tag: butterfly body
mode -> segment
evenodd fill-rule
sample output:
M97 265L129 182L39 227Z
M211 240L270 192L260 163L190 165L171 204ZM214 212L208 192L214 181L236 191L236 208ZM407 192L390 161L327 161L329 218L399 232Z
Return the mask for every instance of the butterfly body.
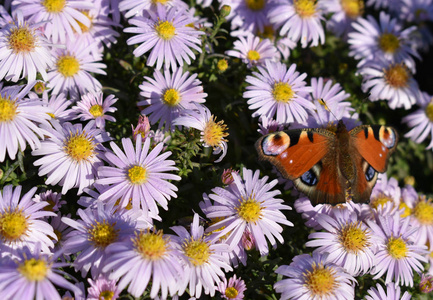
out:
M390 154L395 150L398 139L396 131L390 127L375 125L371 126L363 125L348 131L343 122L339 121L335 132L326 129L316 128L297 129L272 133L264 136L257 141L256 147L261 158L270 162L277 168L284 177L293 181L298 190L307 195L314 204L321 203L335 204L344 202L349 198L356 202L369 202L371 191L377 180L377 174L385 172Z

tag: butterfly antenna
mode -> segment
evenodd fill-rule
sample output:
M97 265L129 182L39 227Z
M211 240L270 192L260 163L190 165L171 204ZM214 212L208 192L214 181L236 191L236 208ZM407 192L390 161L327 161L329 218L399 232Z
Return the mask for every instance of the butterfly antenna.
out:
M336 121L340 121L338 119L328 106L323 98L319 98L318 100L319 104L320 104L325 107L326 110L330 112L335 119Z

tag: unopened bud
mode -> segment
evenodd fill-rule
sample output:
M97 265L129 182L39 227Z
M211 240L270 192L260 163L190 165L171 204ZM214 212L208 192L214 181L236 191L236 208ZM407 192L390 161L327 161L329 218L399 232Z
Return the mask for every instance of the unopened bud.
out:
M223 5L223 7L222 7L220 12L220 16L224 18L228 16L229 15L231 11L231 7L228 5Z

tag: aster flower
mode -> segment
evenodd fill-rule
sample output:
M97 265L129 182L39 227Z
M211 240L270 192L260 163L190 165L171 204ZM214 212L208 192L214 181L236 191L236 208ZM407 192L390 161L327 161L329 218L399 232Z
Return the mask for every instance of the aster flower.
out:
M304 80L307 75L304 73L300 75L296 70L296 65L292 64L288 70L284 64L277 62L265 61L265 67L258 67L260 73L253 72L253 76L247 76L246 81L249 85L243 95L244 98L248 99L249 109L254 110L253 117L265 116L269 118L276 116L276 121L281 124L291 123L295 121L301 123L306 121L308 115L307 110L312 110L316 108L313 103L307 99L307 94L312 91L311 87L307 87Z
M287 35L292 41L296 42L300 41L303 48L306 48L309 44L313 47L325 43L325 36L321 21L324 19L318 7L320 7L316 0L290 0L279 3L271 9L268 15L270 22L281 28L280 33L281 36Z
M178 65L183 67L183 63L191 64L191 59L195 60L195 55L191 48L201 53L200 43L201 45L200 36L205 33L187 26L195 21L185 12L174 7L169 9L162 5L158 4L156 12L149 10L145 12L149 15L145 17L139 16L133 18L128 22L135 26L127 28L123 31L137 35L126 40L128 45L141 44L132 52L136 57L140 56L149 51L151 51L147 60L147 66L154 66L156 62L156 69L161 69L164 63L165 68L171 68L176 71Z
M405 203L409 209L410 213L411 225L419 229L413 234L413 240L416 244L421 245L433 245L433 199L427 198L424 196L419 196L414 199L410 199L410 200L406 198Z
M76 102L77 105L72 108L77 114L81 121L85 121L93 119L95 120L96 127L103 129L105 128L105 120L113 122L117 121L115 118L107 114L117 111L117 108L111 106L118 100L114 95L110 95L103 100L103 93L100 91L95 93L88 93L82 96L80 100Z
M118 298L121 292L122 291L118 288L115 280L110 280L104 275L100 275L97 279L93 280L89 278L88 281L90 285L88 289L88 295L87 300L94 300L107 299L114 300Z
M278 54L277 50L268 38L262 40L258 37L250 34L245 38L240 35L239 40L234 42L234 49L226 52L226 56L227 55L239 58L250 68L257 65L264 65L265 60L269 59L272 60L278 59Z
M17 185L14 189L12 185L6 185L0 193L0 258L12 254L14 256L19 254L24 246L34 250L36 243L40 244L39 248L48 253L50 252L49 248L54 248L53 240L57 239L53 229L43 218L56 215L55 213L42 210L50 203L43 201L37 203L33 202L32 198L36 191L36 186L21 197L21 193L22 187Z
M398 181L394 178L388 178L385 172L381 174L379 174L377 182L373 189L370 197L370 201L368 205L373 209L369 215L371 219L373 212L378 212L382 215L391 215L400 209L401 190L399 186Z
M364 298L367 300L407 300L411 299L411 295L406 291L402 296L401 293L401 289L399 285L397 285L393 282L392 282L386 285L386 293L385 291L382 286L383 285L377 284L376 286L377 288L373 287L368 290L368 295Z
M278 131L282 131L284 128L284 126L280 124L275 120L266 116L262 116L259 118L259 122L261 123L258 124L259 128L257 131L262 135L266 135L266 134Z
M413 41L415 48L427 52L433 43L433 35L430 28L429 24L433 19L433 6L431 0L399 0L399 5L397 13L399 17L399 19L409 23L415 23L417 27L417 31L412 35Z
M239 172L238 170L234 170L231 168L228 169L224 169L223 173L221 177L221 180L224 185L229 185L234 182L234 180L232 174L234 171L237 175Z
M147 106L141 113L149 116L149 119L152 125L159 121L159 128L163 127L167 130L174 130L173 121L183 110L196 108L194 103L204 103L207 94L203 92L203 88L201 85L201 81L197 79L197 73L190 76L189 72L183 73L182 69L180 68L171 74L168 69L164 70L164 74L158 70L154 73L153 78L145 77L146 80L139 87L141 90L140 95L146 98L136 104L139 106Z
M17 86L3 87L3 83L0 83L0 142L0 162L5 161L6 151L10 159L14 160L18 151L24 151L27 143L33 151L41 146L40 140L44 137L45 132L37 126L41 124L49 125L47 121L50 117L47 113L50 111L45 107L40 99L23 99L34 85L34 81L33 84Z
M60 43L64 44L68 41L75 41L75 36L74 32L82 33L80 23L88 27L90 26L90 20L80 11L85 11L90 9L93 7L93 3L81 0L67 0L61 1L49 0L45 1L37 0L20 0L15 3L14 10L21 10L23 15L27 20L29 22L39 23L40 22L44 22L44 33L55 43L61 42Z
M66 201L61 199L62 195L58 193L51 190L46 191L38 194L37 193L33 199L33 201L37 203L42 202L47 202L49 205L44 208L44 210L49 211L51 211L57 213L62 205L66 204Z
M375 275L373 279L381 278L386 272L385 284L394 281L398 285L413 286L413 271L420 273L424 269L423 264L428 261L423 255L427 253L425 246L416 245L413 240L414 234L419 228L410 225L410 218L401 219L399 213L392 216L385 216L377 215L376 222L369 220L365 220L378 239L377 245L378 249L375 255L376 261L375 267L371 273Z
M99 200L111 202L120 200L119 205L124 208L131 200L133 209L141 209L145 212L149 211L154 214L158 214L158 208L157 203L166 210L168 209L168 201L172 197L176 198L177 187L166 180L181 180L179 176L166 172L179 170L174 165L174 161L166 159L171 155L171 152L165 152L161 154L163 143L158 144L150 153L150 138L146 138L143 142L139 134L134 147L133 143L130 139L122 138L123 151L113 142L109 143L114 152L106 152L104 159L111 165L101 167L98 171L99 178L96 183L110 186L99 196Z
M168 236L163 234L162 231L145 230L137 232L134 237L118 243L114 243L108 246L106 250L108 255L103 272L110 274L108 279L113 280L120 279L118 283L119 290L122 290L128 286L127 291L135 297L141 296L149 284L151 284L150 293L150 298L155 298L160 291L162 299L167 298L168 294L172 296L178 291L180 279L186 273L181 264L181 255L175 244Z
M60 263L56 261L60 253L54 254L41 252L41 247L38 245L32 250L26 247L13 259L6 259L0 260L0 297L3 299L20 299L24 300L43 299L62 299L55 287L55 285L65 289L71 290L75 293L75 297L78 298L82 296L81 290L65 279L65 276L71 276L60 269L68 265L65 263Z
M147 0L121 0L118 6L120 11L124 13L125 18L130 18L136 16L142 16L144 11L150 11L148 10L156 11L158 5L163 5L169 8L174 7L178 9L188 9L188 5L184 2L180 0L157 1Z
M217 187L212 190L213 194L209 194L209 198L215 201L215 207L209 207L206 216L209 218L223 218L223 220L208 227L205 231L210 232L216 230L221 229L218 233L217 237L221 237L227 235L226 241L232 248L239 243L246 229L250 231L254 238L256 247L262 256L269 252L266 237L275 248L276 246L276 239L283 244L283 238L281 234L283 228L277 223L293 226L291 222L287 220L285 216L281 211L292 209L288 206L281 203L285 201L273 197L280 194L280 191L271 189L277 184L277 179L267 183L268 175L259 180L259 170L254 172L245 168L243 170L243 180L237 173L231 173L235 182L224 189Z
M327 28L337 36L341 36L346 40L349 32L353 31L352 24L356 21L363 15L364 11L364 0L322 0L320 3L320 7L324 13L328 13L332 14L330 18L326 21Z
M145 140L149 134L150 132L150 123L148 117L144 115L140 115L139 118L136 128L135 129L131 123L131 125L133 133L133 140L136 141L138 135L141 135L143 141L144 140Z
M420 108L414 112L409 114L404 117L402 121L408 125L412 129L407 133L405 135L406 138L410 138L416 143L420 143L424 141L428 136L433 137L433 96L430 95L424 92L420 92L417 98L417 104ZM426 148L427 149L433 149L433 139Z
M223 279L223 282L220 282L218 286L218 291L222 294L221 297L225 299L227 299L240 300L244 298L244 294L242 293L246 290L246 286L245 283L241 278L237 278L235 273L235 275L234 276L230 278L228 282L226 278Z
M354 299L354 284L356 281L352 276L345 272L343 268L327 262L327 254L313 253L313 257L307 254L302 254L294 257L292 262L289 266L285 265L281 266L274 272L289 277L274 284L274 288L277 293L281 293L281 299L320 299L324 300L341 299Z
M423 273L421 277L421 282L420 280L419 286L420 290L424 293L429 293L433 291L433 276L427 274L427 275Z
M200 298L203 288L205 293L213 297L215 293L216 286L225 278L222 268L227 272L232 270L226 259L221 253L229 251L229 245L222 243L217 243L213 235L205 234L204 227L199 225L199 215L194 213L194 219L189 233L183 226L175 226L170 228L178 235L172 237L183 258L185 271L184 272L184 285L180 287L179 294L182 294L188 284L189 288L189 293L191 297Z
M65 94L61 93L57 94L51 94L49 97L48 91L44 91L42 95L42 101L44 105L48 107L49 111L48 114L51 118L51 122L56 120L61 123L75 119L75 113L70 107L74 101L66 98ZM29 97L32 98L40 98L35 94L30 92Z
M46 70L52 66L54 62L50 54L50 49L53 45L47 39L44 34L40 29L41 23L33 23L24 21L23 17L21 13L17 13L15 18L12 23L6 23L0 30L0 49L2 49L0 56L0 80L4 79L16 82L20 79L27 77L28 82L32 82L36 80L37 73L41 74L42 77L46 82L47 78Z
M93 184L98 166L103 164L99 157L104 150L101 143L109 140L108 136L95 127L94 121L90 121L84 128L81 124L72 125L69 121L62 124L54 124L54 129L48 128L49 138L41 142L41 147L31 153L34 156L44 156L33 163L36 166L40 166L38 174L40 176L49 175L45 183L53 185L59 184L63 186L61 194L65 194L69 189L78 187L78 194L81 194L84 188Z
M219 158L214 162L218 163L224 158L227 152L227 142L226 137L228 136L227 127L223 121L216 122L216 117L203 105L196 105L196 110L187 110L184 114L173 121L174 125L184 126L188 128L194 128L200 131L200 141L203 142L203 146L213 148L213 154L217 155L222 152Z

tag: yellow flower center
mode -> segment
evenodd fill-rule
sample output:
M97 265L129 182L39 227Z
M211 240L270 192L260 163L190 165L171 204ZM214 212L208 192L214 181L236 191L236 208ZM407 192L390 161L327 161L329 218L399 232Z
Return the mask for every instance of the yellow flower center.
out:
M248 199L244 199L242 196L240 200L239 199L240 205L235 209L237 210L237 214L243 219L248 222L254 222L258 221L261 216L261 212L262 208L259 202L258 203L254 197L249 197Z
M157 5L159 3L163 5L165 5L171 0L151 0L153 5Z
M364 1L362 0L341 0L341 4L343 9L347 16L348 16L353 19L357 18L357 17L362 15L364 10Z
M157 260L163 258L163 257L167 251L167 240L163 236L163 232L159 231L155 233L148 230L142 231L136 235L133 241L134 246L136 250L143 258L151 260Z
M44 5L47 11L51 13L58 13L62 11L66 4L66 0L43 0L42 3L42 5Z
M41 95L46 89L45 83L41 81L38 81L34 86L34 90L37 94Z
M14 52L15 53L23 52L27 53L32 51L35 49L36 39L34 33L27 27L20 27L12 29L12 30L9 36L8 41L10 47Z
M258 52L254 50L249 50L247 54L247 59L251 61L256 61L260 59L260 55L259 52Z
M208 122L207 122L205 127L203 131L203 139L206 144L215 149L215 148L220 147L221 142L228 141L224 138L230 135L226 132L227 128L228 127L224 123L224 121L215 122L217 118L212 115Z
M295 9L298 15L299 15L303 18L307 18L313 16L316 12L316 1L314 0L294 0L294 3Z
M229 299L233 299L237 297L238 295L238 290L236 288L232 287L227 287L229 288L226 288L225 292L225 296Z
M279 83L275 83L273 89L272 93L274 98L277 102L282 102L287 103L292 100L294 96L294 92L289 84L284 82L277 82Z
M384 33L380 36L379 41L379 45L382 50L387 53L393 53L397 50L398 50L400 46L400 42L398 38L398 37L391 33Z
M420 200L416 205L413 210L413 214L418 221L423 225L433 225L433 206L431 202L431 200L426 201L425 199L420 199Z
M433 98L432 100L427 106L425 109L425 111L426 115L431 122L433 122ZM0 109L0 114L1 116L1 107ZM0 121L1 121L1 117L0 116Z
M174 26L172 22L166 21L159 21L155 28L156 32L157 32L158 36L164 40L169 40L173 38L176 32L175 31L176 28Z
M91 106L89 110L89 111L95 118L100 117L104 115L103 111L103 107L100 105L96 104L96 105Z
M356 223L352 223L348 224L342 228L339 237L341 243L345 249L349 252L357 253L364 250L369 244L368 239L367 232L366 228L364 231L361 227L361 221Z
M385 79L389 85L390 85L395 88L398 88L407 87L410 76L409 70L407 68L404 64L396 64L389 67L389 68L385 70Z
M175 89L171 88L165 91L163 95L163 102L167 105L173 107L177 105L178 105L181 100L181 96L179 92Z
M147 173L146 169L140 166L136 165L128 169L128 177L131 183L136 185L140 185L146 182L147 178Z
M90 21L91 24L90 27L88 27L82 23L77 20L76 21L78 24L82 32L83 33L88 32L92 25L93 20L94 19L90 16L89 11L81 11L81 13L85 15Z
M257 32L257 36L258 36L263 39L267 38L271 40L274 40L275 36L274 35L275 33L273 27L270 25L265 25L264 28L263 32Z
M406 257L407 253L407 246L405 242L401 237L397 238L391 237L388 241L387 246L387 250L390 255L395 259L400 259Z
M220 72L222 72L226 71L228 67L228 63L226 59L220 59L217 64L217 67Z
M306 271L303 275L305 280L305 284L308 290L310 290L314 296L319 296L316 298L326 297L333 294L335 290L339 285L335 277L335 271L330 268L326 268L321 264L313 263L312 267L312 271Z
M380 205L381 206L385 206L386 203L391 202L392 204L393 200L391 198L382 193L381 192L378 196L370 200L370 206L375 209L378 209Z
M53 119L57 119L55 115L52 113L46 113Z
M105 248L117 240L119 230L115 230L115 223L113 224L108 223L105 219L103 222L96 221L96 224L92 224L90 228L88 228L89 240L92 241L96 248Z
M40 259L31 258L31 259L26 260L21 264L18 267L18 271L25 277L30 281L41 281L45 279L46 278L49 267L45 261Z
M100 293L99 300L112 300L114 295L114 292L109 290L105 290L107 291L103 291Z
M16 101L12 101L9 97L5 98L0 95L0 123L7 122L14 120L16 115L17 115L17 106Z
M404 211L402 215L401 213L401 217L404 218L409 216L410 214L411 216L412 210L407 204L402 201L399 206L399 210L402 210L400 209L404 208Z
M78 134L78 132L75 134L71 133L70 137L66 140L64 148L65 152L73 159L79 162L85 160L87 160L96 153L94 150L96 146L94 143L93 138L87 137L85 132Z
M184 243L183 248L183 250L185 254L188 258L191 263L195 266L199 266L204 264L207 263L211 254L211 251L208 244L203 239L195 240L192 237L191 240Z
M69 55L66 55L59 57L57 61L57 71L65 77L72 77L77 74L80 69L80 64L78 60L74 57Z
M0 231L1 239L6 242L14 242L20 240L23 236L27 234L29 226L27 219L23 212L16 207L13 211L9 208L4 212L0 216Z
M266 1L264 0L245 0L246 4L248 8L254 11L261 11L264 7L266 3Z

